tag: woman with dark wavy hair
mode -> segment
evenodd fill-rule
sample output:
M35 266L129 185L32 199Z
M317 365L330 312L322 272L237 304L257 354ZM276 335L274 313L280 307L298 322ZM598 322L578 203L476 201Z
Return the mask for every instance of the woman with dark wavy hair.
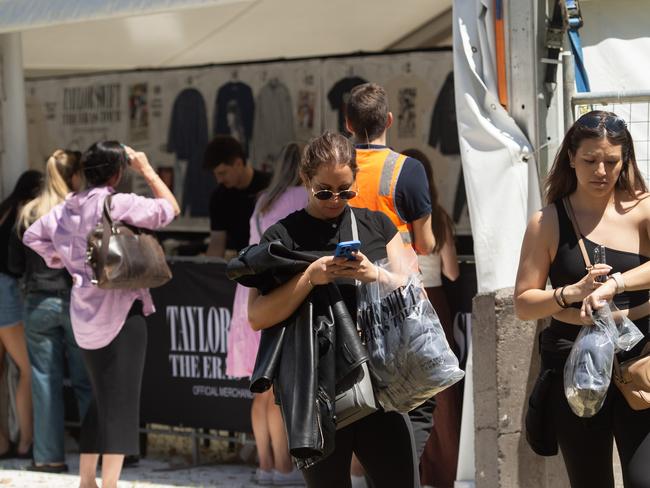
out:
M515 305L518 318L529 320L552 316L550 325L541 333L542 369L551 371L550 393L544 406L563 456L572 487L613 488L612 446L615 439L621 462L625 487L650 487L650 410L634 411L612 383L601 411L589 418L580 418L572 412L564 395L562 372L572 344L582 327L592 326L591 312L611 300L643 331L644 339L631 352L618 354L620 361L637 356L648 341L650 331L650 195L637 165L632 138L624 120L612 112L592 111L581 116L567 132L546 182L546 206L535 214L530 221L523 241L515 291ZM596 264L587 270L570 218L573 213L592 264L596 245L606 246L607 264ZM547 279L553 288L546 288Z
M33 223L24 233L23 242L39 254L50 267L67 269L73 280L70 304L71 324L92 386L93 400L83 421L80 442L80 488L96 488L96 471L99 455L102 455L102 487L116 488L125 455L139 454L139 402L148 330L143 317L155 311L149 289L101 289L94 285L90 267L86 263L87 236L101 220L105 199L113 194L109 212L114 220L152 230L167 226L180 211L173 195L152 167L144 153L138 152L115 141L94 143L83 155L82 165L88 189L74 194ZM147 198L133 194L115 193L115 188L128 167L143 175L155 198Z
M22 302L16 276L10 269L8 255L9 242L22 207L37 196L43 184L43 173L35 170L26 170L19 178L12 192L0 205L0 372L4 361L5 350L18 366L19 377L16 393L16 406L20 435L17 446L12 445L4 436L0 436L0 458L16 457L30 459L32 455L31 449L33 428L32 415L31 372L24 332Z

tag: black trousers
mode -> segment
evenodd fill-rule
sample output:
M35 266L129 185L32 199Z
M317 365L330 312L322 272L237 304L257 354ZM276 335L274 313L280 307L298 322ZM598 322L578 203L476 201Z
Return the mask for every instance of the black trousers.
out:
M87 369L93 392L93 401L82 423L80 442L80 453L87 453L137 455L139 451L139 428L140 396L147 340L147 331L146 322L135 305L118 335L105 347L94 350L81 349L83 359Z
M423 453L433 427L433 416L436 405L436 401L435 397L432 397L419 406L408 413L411 422L414 438L416 453L416 457L419 461Z
M551 409L559 444L568 473L572 488L614 488L614 481L612 461L614 438L620 457L625 488L650 488L650 410L635 411L630 408L615 385L611 385L602 409L592 418L581 418L572 413L564 395L562 374L554 375L549 405Z
M350 464L353 451L363 466L374 488L416 488L420 486L419 482L418 465L414 452L413 437L408 416L393 412L386 413L380 410L336 432L335 450L331 455L309 468L303 470L303 475L309 488L351 488Z

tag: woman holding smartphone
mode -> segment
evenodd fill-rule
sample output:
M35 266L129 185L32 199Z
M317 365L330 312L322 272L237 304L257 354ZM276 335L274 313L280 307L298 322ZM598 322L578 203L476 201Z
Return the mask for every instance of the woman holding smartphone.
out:
M370 282L378 278L378 268L372 263L387 257L391 260L399 260L403 251L403 244L395 226L384 214L364 209L350 209L347 201L355 197L356 153L352 144L342 135L327 132L310 142L304 152L300 168L301 176L309 195L307 207L288 216L269 228L262 237L261 244L278 240L290 250L309 252L320 257L305 270L264 296L252 288L249 299L249 320L255 331L271 327L290 317L308 296L314 287L334 282L342 278ZM308 487L350 487L350 462L353 451L364 467L375 488L386 488L419 486L409 418L399 413L380 410L336 431L335 452L302 471ZM360 249L353 260L334 256L338 242L352 240L351 217L352 211L357 224ZM339 288L349 311L356 312L356 290L353 284L339 284Z
M650 409L639 411L632 410L614 384L610 386L605 403L593 417L581 418L573 413L564 394L562 372L571 348L582 326L592 327L591 310L599 308L611 300L636 324L645 337L632 351L619 354L621 360L637 356L648 341L650 331L650 195L637 165L632 137L624 120L612 112L592 111L580 117L566 133L546 182L546 207L537 212L530 221L523 241L515 291L516 312L521 319L530 320L551 316L550 325L539 335L543 369L552 371L549 395L544 406L551 419L572 487L614 488L612 459L614 439L620 458L625 487L650 487ZM572 214L593 264L595 250L600 244L606 248L608 264L597 264L587 269L572 223ZM554 289L546 289L547 279Z

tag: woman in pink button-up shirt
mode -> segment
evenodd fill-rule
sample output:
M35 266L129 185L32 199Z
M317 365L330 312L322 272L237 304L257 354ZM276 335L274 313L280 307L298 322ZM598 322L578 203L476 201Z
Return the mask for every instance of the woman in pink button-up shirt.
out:
M113 141L97 142L83 155L83 169L88 186L86 190L69 195L67 199L28 228L22 241L42 256L50 268L66 268L73 278L70 311L74 336L80 347L93 389L93 404L83 421L80 445L81 456L80 463L81 488L96 487L95 475L98 456L103 454L102 479L103 487L116 487L125 454L138 454L139 399L146 346L146 326L143 316L155 312L151 297L148 289L129 289L103 290L92 284L92 270L86 263L87 236L100 220L105 198L110 195L129 165L147 181L155 198L146 198L132 194L116 193L111 202L111 218L142 228L155 229L167 226L180 211L173 195L148 162L146 155Z

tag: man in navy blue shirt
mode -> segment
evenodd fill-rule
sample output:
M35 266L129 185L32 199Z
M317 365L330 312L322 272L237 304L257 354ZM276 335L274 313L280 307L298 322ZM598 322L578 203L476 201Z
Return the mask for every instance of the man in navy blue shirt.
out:
M406 243L412 244L418 254L428 254L432 252L435 243L431 223L431 198L427 177L422 164L418 161L395 152L386 146L386 135L393 122L393 115L388 109L387 95L384 88L374 83L366 83L355 87L350 92L345 119L347 129L353 136L357 150L357 160L360 170L356 178L361 192L350 204L384 211L397 227Z

